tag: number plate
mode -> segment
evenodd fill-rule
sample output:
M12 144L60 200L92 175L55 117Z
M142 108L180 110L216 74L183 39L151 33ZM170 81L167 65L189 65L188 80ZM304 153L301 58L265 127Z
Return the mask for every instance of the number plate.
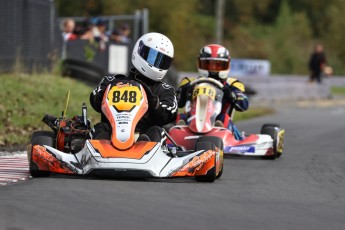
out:
M213 100L215 99L216 91L215 89L209 86L196 86L193 91L193 99L200 95L206 95L213 99Z
M134 86L130 84L128 84L118 83L118 84L112 87L109 91L107 96L108 98L108 104L115 107L117 111L129 111L133 109L133 107L140 105L140 102L142 98L142 94L140 89L138 86Z

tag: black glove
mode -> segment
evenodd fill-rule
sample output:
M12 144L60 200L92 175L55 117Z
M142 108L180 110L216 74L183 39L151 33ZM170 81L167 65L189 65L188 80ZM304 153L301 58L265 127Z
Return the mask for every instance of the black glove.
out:
M230 94L230 98L231 104L235 104L237 100L237 96L235 92L232 91Z
M225 87L223 90L224 94L224 98L232 104L233 104L237 101L237 97L236 93L233 90L232 91L230 87Z
M148 101L149 109L156 110L158 109L159 105L159 97L157 95L153 95L148 97Z

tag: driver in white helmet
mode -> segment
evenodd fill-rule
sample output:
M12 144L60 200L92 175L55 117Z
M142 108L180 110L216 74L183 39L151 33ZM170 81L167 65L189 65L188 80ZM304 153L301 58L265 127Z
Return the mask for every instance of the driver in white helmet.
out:
M142 134L139 138L160 142L162 138L163 134L162 126L174 121L176 119L178 106L174 88L167 84L162 82L163 77L165 76L172 62L174 54L174 50L173 45L169 38L162 34L152 32L144 35L138 39L133 49L132 56L132 63L135 67L130 70L129 76L119 74L114 76L105 76L90 95L90 103L95 110L101 114L101 122L95 125L91 132L91 139L111 139L111 127L105 116L102 112L101 107L104 92L107 86L116 79L121 79L134 80L149 88L152 93L148 93L148 102L149 108L147 112L138 123L137 130Z
M247 110L249 105L248 99L245 93L245 87L243 83L234 78L229 78L228 75L230 71L230 65L231 59L229 50L223 46L216 44L210 44L205 46L201 49L197 58L198 73L200 77L207 77L215 79L222 83L224 86L223 90L224 94L222 101L222 107L221 112L216 119L216 125L219 126L226 127L232 131L237 139L241 139L241 135L230 119L226 119L226 115L227 113L230 117L232 109L234 109L241 112ZM188 98L188 95L191 90L190 83L196 79L185 77L181 82L178 90L179 92L178 107L184 107ZM185 123L188 115L181 113L177 117L178 124Z

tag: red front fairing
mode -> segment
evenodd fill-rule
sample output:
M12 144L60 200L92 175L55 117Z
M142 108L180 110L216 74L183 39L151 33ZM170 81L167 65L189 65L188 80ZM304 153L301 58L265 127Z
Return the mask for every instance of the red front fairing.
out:
M234 139L234 138L232 134L228 129L217 127L212 128L209 132L205 133L201 133L199 134L194 132L187 127L189 126L176 126L172 128L171 128L169 132L169 134L174 140L178 146L183 146L186 150L190 150L194 149L197 139L201 136L216 136L222 139L224 144L227 143L233 143L238 141ZM169 140L168 143L169 145Z
M197 104L196 102L192 103L191 114L191 120L189 124L189 127L192 131L197 132L205 133L210 131L212 128L214 124L215 120L217 114L214 114L215 109L214 108L215 104L213 100L207 100L207 111L204 115L204 125L200 128L197 127L197 117L199 117L201 115L197 116ZM198 100L198 98L194 99L197 100Z
M201 136L216 136L222 139L224 144L224 147L233 146L237 146L242 145L251 144L255 143L256 140L258 140L258 136L254 134L251 135L245 138L244 140L240 141L236 140L231 131L225 128L217 127L213 127L210 132L204 133L196 133L192 131L187 127L189 126L174 126L176 127L172 127L169 131L169 135L171 136L178 146L181 146L187 150L193 150L195 146L197 139ZM171 144L169 140L166 143Z

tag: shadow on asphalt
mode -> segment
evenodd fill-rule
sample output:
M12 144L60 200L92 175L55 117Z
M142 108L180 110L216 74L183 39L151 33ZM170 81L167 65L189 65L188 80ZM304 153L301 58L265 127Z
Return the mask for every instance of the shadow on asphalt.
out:
M117 182L115 181L130 182L145 182L145 183L149 182L156 183L154 182L165 183L195 183L199 184L202 182L197 182L194 177L186 177L166 178L127 178L103 176L90 176L84 175L86 176L78 175L71 175L57 174L53 174L49 177L51 178L58 179L82 180L103 181L112 181Z

